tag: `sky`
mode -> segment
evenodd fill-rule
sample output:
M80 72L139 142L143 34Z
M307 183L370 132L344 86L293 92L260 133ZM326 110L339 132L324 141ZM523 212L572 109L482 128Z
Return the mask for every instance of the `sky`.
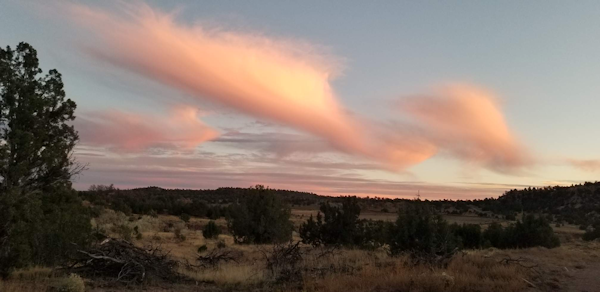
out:
M495 197L510 189L597 181L600 174L599 95L600 91L600 4L596 1L556 1L534 2L512 1L379 1L373 4L362 1L34 1L0 0L0 46L15 46L23 40L36 48L44 71L55 68L62 74L67 96L78 104L74 124L81 137L74 157L88 169L74 179L75 189L86 189L93 184L112 184L121 188L152 186L199 189L264 185L274 188L307 191L323 195L349 195L437 199L467 199Z

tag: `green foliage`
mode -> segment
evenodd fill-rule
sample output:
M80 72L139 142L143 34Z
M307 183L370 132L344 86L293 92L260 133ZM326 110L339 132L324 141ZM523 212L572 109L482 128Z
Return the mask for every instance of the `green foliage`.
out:
M188 223L189 222L191 218L189 214L185 213L183 213L180 215L180 219L186 223Z
M392 228L389 241L390 251L393 255L405 252L421 255L446 255L458 249L458 241L445 220L438 214L434 214L432 210L427 206L419 202L419 203L410 204L401 209L395 224Z
M504 247L505 238L504 229L503 227L500 223L496 222L492 222L488 227L483 233L484 242L485 241L487 241L491 247L502 248Z
M543 216L536 216L529 214L523 217L523 221L518 221L505 227L497 223L492 223L483 234L484 240L489 241L490 245L497 248L525 248L537 246L542 246L548 248L552 248L560 246L560 242L558 238L555 234L547 219Z
M228 227L234 238L237 243L254 243L258 244L271 243L279 243L289 241L292 235L293 225L290 219L290 209L277 197L267 188L258 184L252 193L243 198L240 203L233 204L227 219Z
M90 218L75 192L71 190L57 190L57 191L39 196L31 196L26 198L12 194L3 194L0 198L0 221L9 227L9 236L0 242L0 270L5 276L10 269L23 267L30 264L52 266L67 260L76 252L76 248L86 246L89 242L91 231Z
M590 241L595 240L600 238L600 221L596 221L593 225L592 227L587 229L583 236L583 240Z
M14 51L9 47L0 50L0 136L4 143L0 144L0 174L3 178L0 187L2 191L16 190L23 195L72 185L70 181L74 164L71 154L79 135L69 123L74 120L74 112L76 105L72 100L66 99L61 76L56 70L51 70L44 76L39 76L43 71L38 67L37 50L25 43L20 43Z
M310 244L314 246L325 245L337 245L362 248L375 248L385 243L389 225L383 221L361 220L359 218L361 210L356 197L347 197L343 199L341 207L327 203L321 204L320 211L315 218L311 215L307 221L300 226L299 233L303 243Z
M131 241L132 240L132 236L133 230L128 226L124 224L122 224L114 227L114 232L119 235L119 237L127 241Z
M206 226L204 228L202 232L204 238L208 239L217 238L220 233L221 235L221 230L213 220L210 220Z
M202 253L206 251L207 251L208 247L207 249L207 245L203 245L199 247L198 247L197 251L198 253Z
M481 226L476 224L464 224L460 225L456 224L451 225L451 229L455 236L459 239L461 247L467 249L474 249L481 248L484 242L482 233Z
M82 207L81 202L71 188L71 176L81 170L72 158L73 149L79 137L71 123L74 119L75 102L65 98L61 76L56 70L51 70L42 77L36 50L26 43L20 43L14 50L9 47L0 50L0 141L0 175L2 179L0 183L0 276L6 276L11 269L31 264L54 265L70 257L77 245L81 246L86 244L91 232L89 212Z

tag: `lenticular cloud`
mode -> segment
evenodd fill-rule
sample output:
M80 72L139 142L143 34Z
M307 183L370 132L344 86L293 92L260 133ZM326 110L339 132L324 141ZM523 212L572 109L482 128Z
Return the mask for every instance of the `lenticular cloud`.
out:
M431 156L435 151L432 146L422 142L403 142L409 147L396 147L385 145L369 134L359 122L347 115L336 99L329 83L336 70L335 62L327 62L327 57L315 54L313 48L300 42L272 40L263 36L218 30L210 30L200 26L184 26L175 22L172 15L164 14L142 4L134 7L128 6L119 14L105 12L78 5L70 7L75 17L101 39L90 51L93 56L126 70L187 92L192 96L228 106L246 114L280 123L325 139L335 148L347 153L359 155L399 167L403 167L417 163Z
M314 48L304 43L291 40L282 41L255 34L211 29L199 25L188 26L177 23L173 15L163 13L143 4L126 5L118 12L109 12L74 4L68 7L75 18L99 40L88 52L101 61L185 92L196 98L227 106L245 114L279 123L321 138L338 150L370 159L394 169L404 168L421 162L440 152L500 172L511 172L531 163L530 157L508 128L501 111L493 96L476 88L467 86L449 86L431 95L411 98L404 101L402 108L405 114L414 119L415 124L405 124L393 129L366 123L350 115L338 102L330 85L331 80L339 70L336 62L326 55L318 54Z
M418 121L423 128L423 134L441 149L458 158L469 162L473 162L499 172L510 172L526 166L532 163L532 159L527 151L518 141L507 125L496 98L492 94L473 86L459 85L451 85L439 89L432 95L414 97L403 101L402 106L403 110Z

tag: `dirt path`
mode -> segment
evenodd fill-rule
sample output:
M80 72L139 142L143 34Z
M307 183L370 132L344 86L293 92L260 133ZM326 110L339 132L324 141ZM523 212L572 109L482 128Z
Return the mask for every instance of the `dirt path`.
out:
M566 291L571 292L600 292L600 263L594 263L586 266L582 269L577 269L571 272L572 277L569 284L566 286L568 287Z

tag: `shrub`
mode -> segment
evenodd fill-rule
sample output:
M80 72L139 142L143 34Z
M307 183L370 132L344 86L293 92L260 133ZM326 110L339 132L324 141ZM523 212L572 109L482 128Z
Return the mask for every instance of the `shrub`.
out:
M475 249L480 248L483 244L483 238L481 228L481 226L476 224L462 224L464 225L452 224L451 227L453 234L458 238L460 242L460 247L468 249Z
M63 189L43 194L30 196L26 198L18 198L8 194L0 195L0 226L10 226L6 237L2 236L2 230L0 230L0 276L6 276L11 269L24 267L32 264L36 265L51 266L59 264L68 259L80 248L88 246L92 232L89 213L82 205L75 192L71 190Z
M583 236L583 240L590 241L600 238L600 221L597 221L597 222L593 224L592 228L587 229Z
M186 240L186 236L183 234L182 233L182 229L178 228L177 227L174 231L175 238L179 241L182 242Z
M206 249L208 249L206 245L201 245L203 246L198 247L197 251L198 253L202 253L206 251L208 250Z
M300 226L299 233L303 243L309 244L316 246L323 244L328 245L359 246L364 245L366 237L375 238L371 232L367 237L364 232L370 230L363 225L365 222L359 220L360 208L357 197L349 197L344 199L341 207L325 203L321 204L320 211L314 220L312 214L307 221Z
M452 253L459 247L456 238L450 229L447 222L438 214L433 214L433 211L425 205L417 204L410 204L401 209L395 224L392 228L389 242L391 254L396 255L405 252L410 252L415 255L433 256L436 255L446 255Z
M538 246L542 246L548 248L553 248L559 246L560 242L546 218L542 216L536 216L529 214L524 217L522 221L518 221L509 225L505 228L497 223L492 223L483 234L484 240L488 240L493 247L500 248L525 248Z
M180 219L186 223L188 223L189 222L191 217L189 217L191 216L185 213L183 213L180 215Z
M206 226L204 228L202 232L204 238L209 239L215 238L218 237L219 234L221 234L221 230L220 229L215 222L216 221L210 220Z
M285 242L290 240L292 235L293 224L290 220L290 209L277 197L267 188L258 184L250 195L249 193L241 202L232 205L227 220L228 227L233 236L236 243L242 243L246 244L251 243L261 244L270 243Z
M113 231L119 235L119 237L127 241L131 241L132 237L132 233L133 231L131 228L124 224L119 225L115 226Z
M493 221L483 233L483 235L484 241L488 241L490 246L493 247L499 248L503 248L504 242L504 230L503 226L499 223Z
M222 240L221 240L217 242L217 248L221 249L227 247L226 243Z

